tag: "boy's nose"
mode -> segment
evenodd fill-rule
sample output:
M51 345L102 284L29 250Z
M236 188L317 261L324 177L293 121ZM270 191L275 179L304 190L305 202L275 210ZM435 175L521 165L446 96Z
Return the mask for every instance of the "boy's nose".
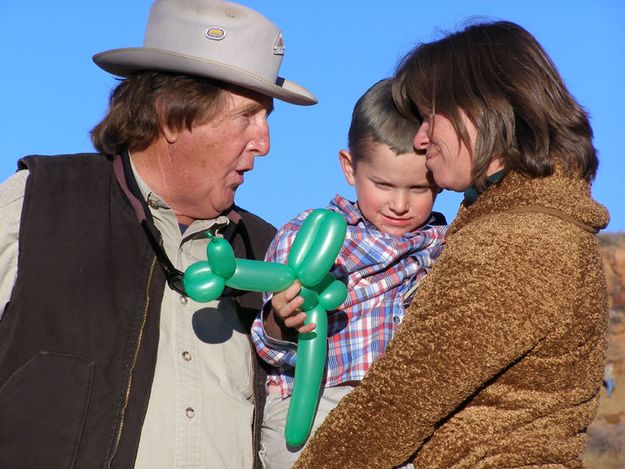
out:
M398 191L400 192L395 193L391 199L390 203L390 207L393 212L399 215L405 214L409 210L408 197L403 191Z

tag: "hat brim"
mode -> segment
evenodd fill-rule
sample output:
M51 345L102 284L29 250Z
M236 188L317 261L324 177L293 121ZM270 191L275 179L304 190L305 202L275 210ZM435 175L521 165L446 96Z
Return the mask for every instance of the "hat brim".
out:
M271 83L263 78L227 64L196 57L159 49L143 48L125 48L106 51L93 56L93 61L102 69L116 76L127 77L139 71L150 70L179 73L205 77L219 80L253 90L265 95L290 103L298 105L310 105L318 103L316 97L307 90L294 82L278 77L275 83Z

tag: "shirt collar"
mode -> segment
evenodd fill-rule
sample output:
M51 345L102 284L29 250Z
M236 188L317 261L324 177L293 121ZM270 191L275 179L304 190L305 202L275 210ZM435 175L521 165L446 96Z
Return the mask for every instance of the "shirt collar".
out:
M364 217L358 206L357 202L353 202L345 198L338 194L337 193L330 203L330 205L336 208L338 212L342 214L346 220L348 226L356 226L360 224L369 230L375 230L379 232L381 237L391 237L393 236L381 232L369 221ZM410 238L419 234L419 232L425 229L432 224L439 225L444 221L443 215L437 216L433 211L427 222L420 227L410 232L406 233L403 237Z
M338 194L336 194L334 198L331 202L331 205L335 206L338 210L345 218L348 225L357 225L361 221L366 222L366 221L356 203L349 200L345 198Z

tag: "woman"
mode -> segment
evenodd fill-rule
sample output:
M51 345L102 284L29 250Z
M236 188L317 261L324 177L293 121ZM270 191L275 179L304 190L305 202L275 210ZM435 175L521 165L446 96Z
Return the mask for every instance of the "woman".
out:
M463 203L448 233L447 246L428 277L422 282L402 326L384 356L376 362L358 388L342 400L308 444L295 468L390 468L411 459L415 467L581 467L586 431L596 412L605 356L607 317L606 283L594 233L608 224L608 212L590 197L590 184L598 165L587 115L569 93L545 51L528 32L511 22L479 23L431 43L420 45L405 57L395 77L395 99L403 112L416 111L423 122L414 140L415 147L426 154L428 168L439 187L466 192Z

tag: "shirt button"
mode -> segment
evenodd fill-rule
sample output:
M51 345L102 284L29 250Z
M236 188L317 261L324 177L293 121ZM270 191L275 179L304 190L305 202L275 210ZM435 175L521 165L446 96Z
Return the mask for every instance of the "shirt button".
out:
M185 350L182 354L183 359L186 361L190 361L192 358L190 352L186 351Z
M195 414L195 410L191 407L187 407L185 410L185 413L188 418L191 419L193 418Z
M157 209L159 208L159 205L157 201L151 198L149 198L148 203L149 207L156 210Z
M182 305L186 305L188 303L188 299L185 295L181 295L180 298L180 302Z
M393 323L397 325L399 325L400 324L402 320L401 317L397 316L393 316Z

